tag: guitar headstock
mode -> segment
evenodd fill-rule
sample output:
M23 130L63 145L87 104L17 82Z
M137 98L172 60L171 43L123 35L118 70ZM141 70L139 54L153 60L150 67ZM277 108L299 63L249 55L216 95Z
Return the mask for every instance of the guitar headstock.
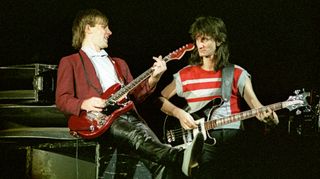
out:
M291 111L301 107L305 107L309 106L309 105L306 98L310 96L310 92L305 92L303 89L301 93L301 90L295 90L295 92L293 92L297 95L293 96L290 96L286 102L284 103L286 103L284 107L285 107Z
M195 47L196 46L192 43L188 43L190 44L187 44L172 52L167 56L170 60L178 60L182 58L185 53L185 52L193 50Z

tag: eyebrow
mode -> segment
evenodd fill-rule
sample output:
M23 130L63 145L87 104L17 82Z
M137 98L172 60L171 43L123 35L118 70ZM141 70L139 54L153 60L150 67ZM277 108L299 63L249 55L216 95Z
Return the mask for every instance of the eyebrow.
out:
M211 36L207 35L198 35L194 37L197 38L206 38L208 39L213 38Z
M105 23L98 23L95 25L100 25L105 28L106 27L109 25Z

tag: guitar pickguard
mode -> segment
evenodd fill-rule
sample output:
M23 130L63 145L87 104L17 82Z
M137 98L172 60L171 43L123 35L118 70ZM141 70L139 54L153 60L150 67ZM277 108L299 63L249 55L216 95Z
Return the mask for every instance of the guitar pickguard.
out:
M166 134L167 140L168 143L176 147L183 147L183 148L187 147L187 145L191 143L194 138L198 133L202 133L205 141L207 138L207 133L204 126L205 118L201 118L201 119L196 120L196 122L198 125L198 127L194 129L188 130L182 128L180 133L173 130L168 130Z

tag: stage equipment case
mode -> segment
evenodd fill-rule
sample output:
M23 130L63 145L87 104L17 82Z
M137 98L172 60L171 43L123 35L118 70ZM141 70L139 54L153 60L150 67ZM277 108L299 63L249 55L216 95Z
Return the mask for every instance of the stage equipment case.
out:
M0 67L0 80L1 84L0 91L0 104L13 104L11 103L20 104L54 104L55 94L55 89L57 70L57 65L35 63L33 64L17 65Z

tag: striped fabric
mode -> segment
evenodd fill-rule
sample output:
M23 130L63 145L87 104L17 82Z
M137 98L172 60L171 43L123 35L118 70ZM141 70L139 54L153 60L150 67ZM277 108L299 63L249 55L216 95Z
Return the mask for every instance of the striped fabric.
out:
M220 70L216 72L203 70L200 66L193 66L189 65L182 69L177 73L174 76L176 83L177 95L181 97L185 98L190 108L188 112L192 113L199 110L212 100L217 97L221 97L221 85L222 71ZM215 111L214 118L215 119L228 116L232 114L240 112L239 98L241 98L243 93L245 82L246 77L250 77L247 71L235 64L234 76L232 88L232 92L230 101L226 102L219 108ZM220 127L221 128L240 128L240 122L237 122Z

